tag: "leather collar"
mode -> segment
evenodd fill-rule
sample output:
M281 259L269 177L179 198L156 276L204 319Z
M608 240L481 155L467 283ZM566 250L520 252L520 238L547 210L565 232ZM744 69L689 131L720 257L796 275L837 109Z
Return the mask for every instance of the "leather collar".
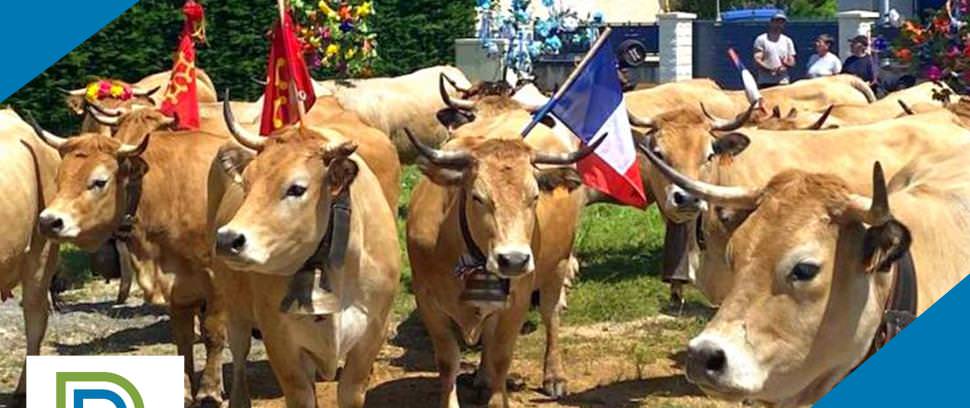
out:
M118 227L113 235L114 239L124 242L129 242L132 236L135 223L138 221L136 216L140 201L142 190L142 184L144 175L148 170L147 162L140 158L135 157L124 159L119 163L119 167L123 169L127 172L125 188L126 204L125 211L121 217Z
M893 279L892 289L884 307L883 320L873 340L869 355L873 354L886 344L917 317L918 295L915 266L911 253L907 250L895 264L896 272Z

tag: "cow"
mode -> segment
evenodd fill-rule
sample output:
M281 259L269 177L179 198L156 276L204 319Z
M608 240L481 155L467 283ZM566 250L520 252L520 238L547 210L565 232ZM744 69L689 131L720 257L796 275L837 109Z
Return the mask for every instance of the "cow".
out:
M0 302L13 297L12 290L18 285L22 285L22 304L26 334L26 356L38 355L46 332L49 309L48 292L57 264L59 246L39 233L37 223L40 212L53 196L55 189L54 180L60 158L56 151L37 138L29 125L12 109L2 109L0 114L0 194L3 198L0 202L0 214L5 224L4 232L0 241ZM19 398L24 398L27 371L23 371L14 394Z
M800 112L793 108L784 116L779 109L775 109L772 116L757 123L757 128L765 130L807 130L869 124L891 119L916 112L908 108L908 104L919 104L923 107L927 105L939 109L945 104L940 95L953 92L948 86L942 83L927 82L916 86L895 92L871 104L843 104L831 105L823 112Z
M921 313L969 274L970 242L964 228L970 221L970 186L966 164L970 157L965 147L920 156L899 170L887 185L878 161L873 168L870 194L855 194L852 183L832 174L790 170L779 173L760 187L744 187L709 184L680 175L681 185L712 203L746 214L727 243L725 268L736 277L735 285L705 329L687 344L687 378L712 396L761 401L777 406L809 405L823 396L915 315Z
M390 136L399 153L402 163L412 163L416 158L416 152L409 142L404 132L405 126L429 145L438 146L450 137L448 131L435 120L435 114L445 107L435 87L441 74L445 74L451 79L458 89L467 89L471 85L459 69L449 66L435 66L397 77L348 80L321 81L317 82L318 96L333 96L343 109L354 112L368 125L378 129ZM458 90L448 90L450 95L457 96Z
M543 387L553 397L564 395L566 382L558 354L557 336L559 298L570 259L579 213L585 201L578 175L570 165L595 150L596 143L576 151L541 125L523 140L519 133L531 119L529 112L507 95L488 95L474 102L444 97L448 107L437 115L455 133L440 151L411 138L419 153L423 176L413 191L407 219L407 247L413 273L413 286L420 315L432 339L440 378L441 407L457 407L456 377L459 367L459 343L483 343L483 358L476 380L481 398L493 406L508 406L506 380L514 346L530 302L531 294L538 287L541 297L540 306L547 331L547 347ZM459 277L455 270L468 272Z
M894 172L916 157L931 152L950 149L970 141L970 131L959 126L956 116L944 110L885 121L870 125L819 131L766 131L751 129L723 132L696 113L673 112L654 118L637 118L640 124L651 129L651 135L640 143L641 151L655 164L647 174L650 189L666 218L682 224L701 222L693 231L701 233L689 242L694 248L679 256L691 263L669 264L671 268L694 268L694 282L712 303L719 304L730 290L733 278L725 273L723 254L735 217L731 212L709 205L660 173L658 163L666 164L688 177L714 183L747 186L761 186L774 175L794 165L803 170L832 173L845 179L860 194L871 190L870 180L859 177L858 163L874 160L880 160L888 171Z
M212 278L211 249L206 232L206 179L211 161L226 139L200 131L169 131L164 127L173 121L153 108L131 112L120 120L119 133L143 133L137 146L97 133L86 133L67 139L49 133L33 122L36 133L63 156L56 176L56 193L39 217L39 229L45 236L58 242L68 242L88 251L98 248L118 232L130 228L129 247L133 260L158 267L156 274L143 274L139 281L150 280L147 286L158 303L167 303L172 320L172 330L178 352L184 359L186 405L196 401L222 401L221 353L225 342L224 307ZM200 381L195 380L192 346L195 340L194 319L204 305L203 321L206 362Z
M220 156L210 167L209 186L210 237L216 248L220 286L229 294L229 342L233 357L233 385L230 402L233 407L249 407L249 390L245 372L252 328L260 329L271 364L289 407L317 407L314 384L316 371L328 378L334 378L339 361L344 361L338 385L338 407L363 407L372 364L384 342L391 304L399 286L400 252L395 220L400 172L396 152L386 135L357 121L313 126L292 126L279 130L269 138L250 133L236 122L227 102L224 118L237 142L249 150ZM288 295L292 279L306 261L317 252L334 221L335 203L345 196L351 212L342 222L350 232L344 246L346 254L333 285L340 294L340 307L335 313L315 316L281 311L281 300Z

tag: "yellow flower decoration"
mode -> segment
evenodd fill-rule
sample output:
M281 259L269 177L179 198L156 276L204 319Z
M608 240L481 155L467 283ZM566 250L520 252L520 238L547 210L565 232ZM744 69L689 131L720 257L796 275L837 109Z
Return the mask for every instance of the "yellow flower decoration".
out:
M318 8L328 17L332 17L336 14L334 10L330 8L329 4L328 4L327 0L320 0L318 4Z
M329 45L328 45L326 49L326 57L330 57L339 53L340 51L340 47L337 43L333 43Z
M348 48L345 54L346 59L352 59L356 54L356 49L354 48Z
M110 89L111 96L115 98L118 98L122 96L124 92L124 87L118 84L114 84Z
M86 93L86 98L91 101L97 100L98 94L100 89L100 85L95 81L87 86Z
M363 3L356 8L356 14L361 17L365 17L373 13L372 3L369 1Z

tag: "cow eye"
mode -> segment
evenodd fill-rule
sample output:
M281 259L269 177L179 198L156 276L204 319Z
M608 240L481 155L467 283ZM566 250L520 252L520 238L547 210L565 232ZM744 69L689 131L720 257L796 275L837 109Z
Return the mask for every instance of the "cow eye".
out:
M484 205L485 203L485 199L481 196L477 194L472 194L472 199L479 204Z
M818 274L820 270L820 266L815 264L801 262L794 266L790 274L791 280L799 282L810 281Z
M89 189L102 189L106 187L107 183L107 179L96 179L91 182Z
M304 195L307 189L306 187L301 185L293 184L287 189L286 194L287 197L300 197Z

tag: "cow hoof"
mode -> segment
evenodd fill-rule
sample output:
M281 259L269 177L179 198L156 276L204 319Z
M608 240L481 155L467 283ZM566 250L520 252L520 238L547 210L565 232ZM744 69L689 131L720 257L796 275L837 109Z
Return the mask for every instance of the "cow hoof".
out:
M564 379L547 379L544 380L542 389L544 394L554 399L559 399L565 397L567 393L567 381Z
M217 408L223 405L223 399L220 391L215 390L211 391L202 391L200 390L196 396L195 400L198 404L199 407L208 408Z
M506 380L506 387L507 391L512 392L519 392L524 391L527 387L526 381L521 375L517 374L509 374Z

